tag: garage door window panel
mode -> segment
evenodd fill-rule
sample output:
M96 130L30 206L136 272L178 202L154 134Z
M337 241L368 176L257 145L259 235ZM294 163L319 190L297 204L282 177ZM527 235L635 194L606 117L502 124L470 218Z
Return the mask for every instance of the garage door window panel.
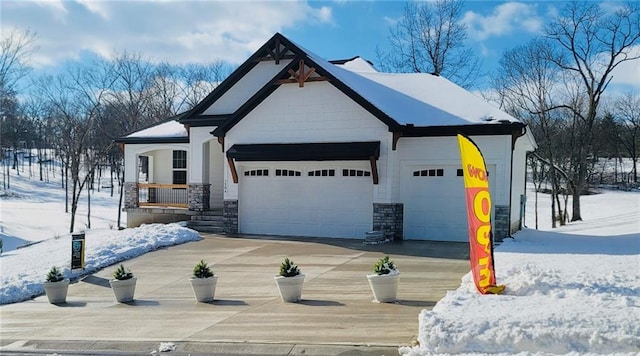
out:
M302 173L301 171L292 170L284 169L276 169L275 172L275 176L280 177L301 177Z
M244 176L259 177L263 177L269 176L269 170L267 169L256 169L254 170L249 170L244 172Z
M372 172L363 170L355 169L343 169L342 172L342 176L345 177L370 177Z

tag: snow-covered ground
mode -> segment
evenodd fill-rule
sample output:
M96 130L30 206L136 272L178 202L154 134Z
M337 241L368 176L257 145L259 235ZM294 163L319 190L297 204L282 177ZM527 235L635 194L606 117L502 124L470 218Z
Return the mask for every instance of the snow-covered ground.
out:
M21 176L11 176L11 190L0 192L0 236L3 242L3 252L0 258L0 304L19 302L44 293L43 282L49 269L53 266L61 268L66 278L77 278L124 260L164 247L200 239L197 232L177 224L164 225L160 224L145 225L138 228L121 230L116 229L118 196L111 197L107 189L91 195L91 229L87 229L87 210L85 200L80 203L75 232L86 231L85 245L87 265L84 270L70 270L71 252L70 215L64 213L64 192L58 183L49 183L41 182L35 178L29 179L25 174Z
M430 311L423 311L419 317L419 347L400 347L400 352L407 355L464 354L606 354L640 354L640 235L640 192L602 191L604 193L582 197L584 222L577 222L551 231L549 195L539 194L539 231L530 228L534 225L533 194L529 194L527 205L527 229L516 234L514 240L509 239L495 251L496 274L498 283L507 285L505 295L478 295L469 274L463 277L460 288L450 292ZM50 266L63 267L67 276L79 276L69 271L71 238L68 233L68 215L64 214L64 202L56 198L64 196L56 183L45 184L23 177L12 177L12 191L0 193L2 238L42 242L20 249L6 249L0 260L1 304L28 299L43 292L42 282ZM151 225L119 231L114 227L117 210L117 197L93 195L92 202L105 201L92 207L92 229L87 231L87 273L160 247L198 239L197 233L179 225Z
M498 283L507 285L504 295L481 295L477 293L470 273L465 275L458 290L449 292L431 311L424 310L419 317L419 346L399 348L403 355L470 354L594 354L640 354L640 192L604 191L600 194L581 197L584 222L576 222L551 231L549 195L539 194L539 227L542 231L526 229L515 234L515 239L508 239L495 250L495 269ZM529 191L527 205L527 223L530 227L534 222L533 193Z

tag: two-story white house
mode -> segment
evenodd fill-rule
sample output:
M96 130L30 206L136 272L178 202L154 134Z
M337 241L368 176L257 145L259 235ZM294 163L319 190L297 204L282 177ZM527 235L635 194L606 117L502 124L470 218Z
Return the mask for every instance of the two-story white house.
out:
M182 220L218 220L221 228L227 233L364 239L365 233L374 230L396 239L467 241L467 227L462 170L456 134L463 133L471 137L481 149L486 160L493 203L494 233L498 241L520 228L521 197L525 192L526 153L537 146L525 124L444 78L424 73L403 74L378 72L366 61L358 57L349 60L327 61L299 46L280 34L276 34L193 109L163 123L119 139L125 150L125 207L130 227L141 223Z

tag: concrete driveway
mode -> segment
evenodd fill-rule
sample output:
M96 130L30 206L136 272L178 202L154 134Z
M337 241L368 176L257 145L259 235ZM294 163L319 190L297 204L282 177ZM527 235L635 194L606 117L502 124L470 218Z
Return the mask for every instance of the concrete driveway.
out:
M0 352L4 354L20 353L109 354L148 354L157 349L161 342L173 342L177 348L169 354L236 355L244 354L277 355L368 355L397 354L397 345L407 345L417 337L418 315L422 309L431 309L446 292L458 288L461 277L469 271L468 244L408 241L366 246L360 241L342 239L239 237L204 235L202 240L159 250L125 262L138 279L134 303L117 304L107 282L114 268L108 268L70 285L66 305L49 305L45 295L30 301L0 307ZM366 277L376 260L385 254L390 255L401 272L397 303L374 303ZM285 255L293 260L306 276L301 303L282 303L273 279ZM201 259L207 261L219 276L214 303L195 303L188 279L193 267Z

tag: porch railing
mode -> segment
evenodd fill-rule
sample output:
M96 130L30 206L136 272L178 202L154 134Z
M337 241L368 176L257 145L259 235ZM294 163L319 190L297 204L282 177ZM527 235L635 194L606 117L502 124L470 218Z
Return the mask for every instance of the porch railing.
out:
M138 206L162 206L186 208L188 207L188 184L165 184L143 183L138 183Z

